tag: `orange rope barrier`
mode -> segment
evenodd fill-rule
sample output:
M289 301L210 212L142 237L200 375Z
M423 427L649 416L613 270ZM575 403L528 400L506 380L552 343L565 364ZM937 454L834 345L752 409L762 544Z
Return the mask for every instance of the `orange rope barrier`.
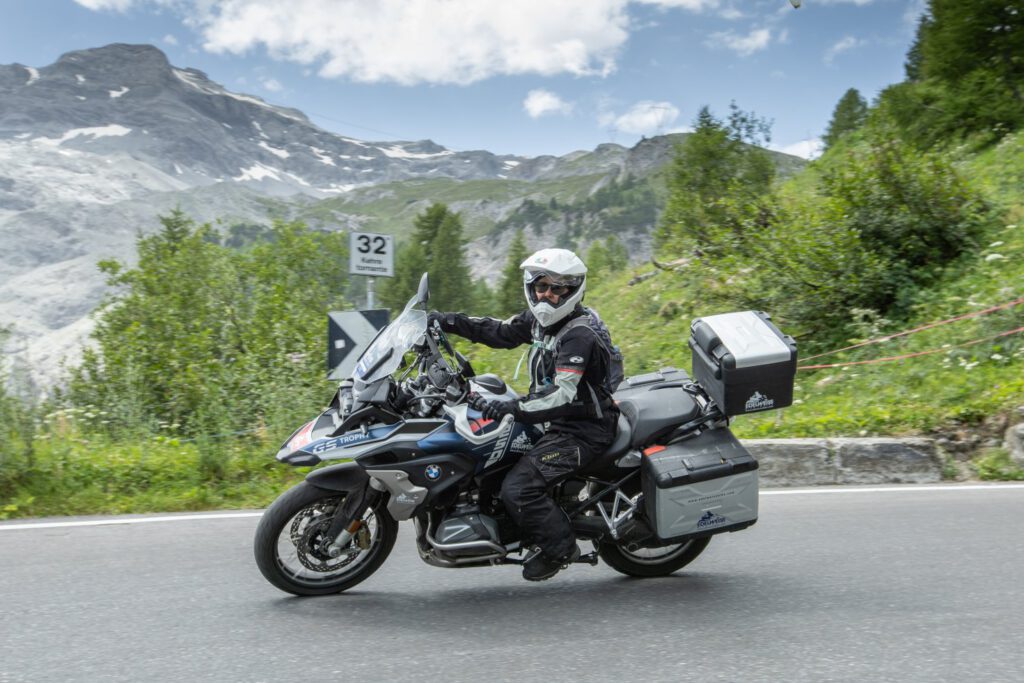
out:
M961 315L948 319L927 324L913 329L879 338L870 340L842 348L808 357L802 360L806 361L873 344L887 341L946 324L987 314L1015 306L1024 303L1024 296L1013 301L978 311Z
M903 359L943 352L949 352L949 348L941 348L907 354L862 361L854 361L843 363L814 365L808 366L798 366L796 370L809 370L871 364ZM1024 327L1020 327L988 338L974 340L954 345L950 348L958 348L966 347L1018 333L1024 332Z

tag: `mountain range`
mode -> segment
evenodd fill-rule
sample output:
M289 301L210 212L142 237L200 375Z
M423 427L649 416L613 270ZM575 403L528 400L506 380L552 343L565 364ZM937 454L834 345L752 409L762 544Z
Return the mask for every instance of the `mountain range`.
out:
M132 263L136 236L156 230L158 216L178 207L198 221L219 221L223 226L267 224L274 218L300 219L320 229L378 231L402 236L410 230L413 216L434 201L442 201L463 215L468 237L467 256L476 277L494 278L494 256L511 241L510 220L524 207L552 201L572 206L615 182L631 179L648 184L657 207L621 236L635 260L649 256L651 230L664 196L661 174L682 136L657 136L629 148L611 144L562 156L523 157L480 151L452 151L429 140L371 142L338 135L315 126L302 112L227 90L200 71L171 65L162 51L152 46L116 44L64 54L50 66L0 65L0 327L9 328L5 354L43 386L53 383L65 355L72 361L92 326L89 316L105 295L105 284L96 262L109 257ZM581 249L601 233L603 207L589 207L574 228L552 213L530 223L527 240L530 247L568 242ZM776 153L776 161L783 173L799 168L804 160Z

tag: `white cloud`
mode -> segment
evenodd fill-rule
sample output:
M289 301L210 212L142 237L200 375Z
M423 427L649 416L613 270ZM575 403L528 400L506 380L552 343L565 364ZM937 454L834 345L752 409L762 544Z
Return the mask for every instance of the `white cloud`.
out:
M102 10L125 11L131 6L135 4L135 0L76 0L74 1L90 10Z
M681 8L698 12L706 8L713 8L719 5L719 0L634 0L638 4L643 4L654 5L663 8Z
M524 100L523 105L524 109L530 117L535 119L548 114L558 114L567 115L572 112L573 105L565 101L558 95L549 91L541 89L536 89L529 92Z
M773 150L807 159L814 159L821 155L823 148L823 144L820 138L812 138L783 146L770 146Z
M280 82L273 78L264 78L260 80L260 83L265 90L272 92L277 92L282 91L283 87Z
M748 56L756 52L767 48L771 40L771 32L769 28L753 29L748 35L739 35L731 31L717 32L710 35L706 43L709 47L722 47L733 51L742 56Z
M172 34L167 34L162 38L162 42L167 45L176 46L178 45L178 41L176 37Z
M824 56L823 60L825 64L831 65L836 56L842 53L860 46L864 44L864 41L850 36L845 36L827 50Z
M264 46L273 57L319 66L321 76L348 78L358 82L437 83L468 84L500 74L539 74L606 75L614 69L616 55L628 37L628 19L625 0L524 0L514 3L486 3L475 0L386 0L363 2L356 0L297 0L288 4L273 0L238 0L211 5L195 17L209 51L238 53Z
M600 117L601 125L611 126L620 131L635 134L658 134L668 132L680 113L677 107L668 102L641 101L635 104L626 112L618 116L606 113Z
M287 3L276 0L74 0L88 9L120 11L147 5L171 9L181 16L185 24L199 33L206 51L239 54L263 48L272 58L291 61L317 69L320 75L367 83L388 82L410 85L419 83L468 84L498 75L543 75L605 76L614 71L619 54L634 28L629 10L643 4L664 10L698 12L719 7L720 0L520 0L502 3L467 0L297 0Z

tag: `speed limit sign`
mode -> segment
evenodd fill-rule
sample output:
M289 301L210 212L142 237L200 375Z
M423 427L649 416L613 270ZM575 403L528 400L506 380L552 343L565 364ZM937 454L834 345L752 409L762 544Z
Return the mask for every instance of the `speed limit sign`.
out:
M350 236L350 274L357 275L394 277L394 248L393 237L389 235L372 233L352 232Z

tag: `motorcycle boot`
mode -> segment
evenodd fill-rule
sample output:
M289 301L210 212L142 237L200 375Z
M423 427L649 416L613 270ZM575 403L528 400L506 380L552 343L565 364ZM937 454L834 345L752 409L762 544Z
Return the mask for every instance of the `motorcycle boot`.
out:
M538 551L525 562L523 568L523 578L529 581L541 581L549 579L556 575L559 571L577 560L580 556L580 548L575 543L572 548L558 558L550 558L542 552Z

